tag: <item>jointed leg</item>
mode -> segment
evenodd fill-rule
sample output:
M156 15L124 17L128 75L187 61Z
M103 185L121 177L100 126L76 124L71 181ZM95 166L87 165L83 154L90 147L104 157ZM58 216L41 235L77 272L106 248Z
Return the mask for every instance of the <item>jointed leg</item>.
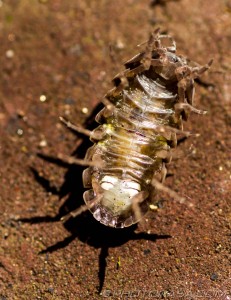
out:
M83 204L85 205L82 205L76 209L70 212L61 218L61 221L64 222L65 222L72 217L73 218L77 217L79 215L88 210L98 203L99 203L103 196L101 195L100 195L94 199L89 205Z
M176 148L177 144L177 136L175 132L171 134L171 140L173 149L174 148Z
M128 78L134 77L136 75L150 68L150 66L161 66L165 63L167 63L166 60L166 51L162 46L160 41L159 30L158 28L150 37L147 43L147 44L146 48L144 52L137 55L130 60L125 63L125 65L128 69L126 70L124 75ZM159 54L159 58L157 59L153 59L152 56L153 55L153 51L155 51ZM140 62L139 63L141 64L134 68L133 69L133 64ZM172 51L174 47L174 43L173 44L172 49Z
M192 69L192 74L193 76L192 75L193 79L194 79L198 77L202 74L209 69L213 62L213 59L211 59L208 64L205 65L201 67L196 67Z
M115 76L115 78L113 80L116 86L108 92L105 96L105 98L109 99L115 97L119 95L122 90L128 86L128 80L126 76L126 69L125 71Z
M185 198L180 196L173 190L167 187L154 178L153 178L151 183L156 189L164 192L168 194L176 200L180 202L180 203L184 203L185 202Z
M158 49L161 48L159 37L159 29L158 29L152 33L148 41L143 57L141 60L141 64L143 65L146 70L148 70L150 67L152 56L152 52L154 49Z
M135 219L137 223L139 221L143 226L144 224L142 220L142 214L141 209L139 205L148 197L149 193L146 191L142 191L140 192L132 198L132 209L135 215Z
M162 184L165 180L167 173L167 169L164 162L163 163L161 171L161 182Z
M209 63L204 66L200 67L190 68L192 67L186 66L180 67L176 69L176 76L178 80L178 88L179 102L183 104L184 103L188 104L187 109L193 111L197 113L201 113L201 111L192 108L194 95L194 79L198 77L207 70L209 69L213 61L214 60L210 60ZM185 110L185 119L187 119L187 113ZM182 110L182 106L180 109Z
M61 160L67 163L68 164L75 164L83 166L91 166L99 168L102 168L103 166L101 161L91 161L83 159L80 159L70 156L60 153L58 153L57 157Z
M85 135L90 137L91 135L91 131L84 128L78 125L76 125L72 123L68 120L67 120L61 116L59 118L62 123L66 125L66 126L72 130L73 130L77 132Z
M208 112L206 111L197 109L191 105L187 103L177 103L177 105L176 103L174 107L175 109L175 113L176 117L178 117L183 114L184 119L187 120L189 113L192 112L199 114L205 114Z
M166 38L170 40L172 44L171 46L167 47L166 46L167 51L174 53L176 52L176 45L175 41L171 36L162 34L159 36L159 39Z

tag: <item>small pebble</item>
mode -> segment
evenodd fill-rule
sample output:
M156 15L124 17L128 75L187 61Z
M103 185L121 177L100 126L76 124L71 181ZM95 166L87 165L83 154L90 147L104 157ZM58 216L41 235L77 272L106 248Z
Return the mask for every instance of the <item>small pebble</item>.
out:
M44 138L44 140L41 140L39 144L40 147L46 147L47 146L47 142Z
M15 53L14 52L12 49L8 49L10 50L7 50L5 54L7 58L13 58Z
M116 42L116 48L120 50L124 49L125 47L124 42L123 44L122 40L118 39Z
M151 253L151 250L150 249L146 249L143 251L144 255L147 255Z
M15 40L15 35L12 33L11 32L8 36L8 40L12 42Z
M47 99L46 95L40 95L40 100L41 102L45 102Z
M23 134L23 130L19 128L18 130L17 128L17 134L20 136L24 135Z
M51 295L52 294L54 293L54 288L50 287L49 286L48 291Z
M214 274L211 274L210 278L212 281L216 281L218 279L218 275L216 273L212 273Z
M158 208L159 207L153 204L150 204L149 207L151 210L157 210Z
M88 108L87 107L83 107L85 108L81 108L83 109L81 110L83 114L87 114L88 112Z

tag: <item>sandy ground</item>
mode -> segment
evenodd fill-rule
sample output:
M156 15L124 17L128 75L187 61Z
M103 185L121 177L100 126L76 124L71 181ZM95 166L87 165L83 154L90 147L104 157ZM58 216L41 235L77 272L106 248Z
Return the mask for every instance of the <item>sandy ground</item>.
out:
M0 198L0 299L98 299L102 298L117 299L231 299L230 235L231 145L231 108L230 104L231 56L231 2L227 0L181 0L177 1L99 0L52 1L46 0L0 0L0 182L1 191ZM171 164L166 184L187 199L187 204L180 204L161 192L157 195L158 211L147 214L144 227L136 226L121 230L107 228L95 221L89 212L63 223L59 221L60 217L83 203L81 175L83 168L68 165L57 158L59 152L69 155L76 153L82 158L90 143L82 137L72 133L59 123L58 117L62 115L79 124L87 125L103 96L111 86L111 80L115 74L123 69L122 63L138 52L136 45L145 41L153 30L158 27L174 36L179 53L203 65L213 58L214 62L210 71L203 75L196 89L196 106L209 112L206 116L192 115L184 128L198 134L199 138L194 136L179 145L182 157Z

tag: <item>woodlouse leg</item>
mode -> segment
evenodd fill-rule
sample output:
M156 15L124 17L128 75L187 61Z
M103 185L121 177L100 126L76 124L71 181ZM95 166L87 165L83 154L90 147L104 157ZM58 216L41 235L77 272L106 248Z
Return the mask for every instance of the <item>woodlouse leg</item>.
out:
M165 165L166 164L170 164L172 160L173 156L172 151L170 150L167 156L164 160Z
M151 35L149 39L145 50L144 53L141 53L125 63L125 66L129 68L130 69L126 69L122 74L117 74L113 80L116 84L116 80L121 79L122 76L125 76L126 78L130 78L144 71L149 69L151 65L154 66L162 66L164 61L166 57L165 52L162 48L161 45L159 38L159 29L158 29ZM159 59L152 59L152 53L154 49L159 53L160 57ZM140 65L134 68L131 65L136 62L140 62Z
M149 43L152 38L151 36L155 37L159 37L160 29L161 28L156 28L158 29L154 30L154 33L153 31L149 39L137 45L137 47L140 47L144 45ZM142 54L140 53L128 61L129 63L134 61L135 58Z
M130 60L125 63L125 66L129 68L130 69L125 70L125 76L129 78L134 76L144 71L149 69L151 65L154 66L159 66L163 65L163 61L165 57L165 51L162 49L159 37L159 29L158 29L152 33L147 43L147 44L145 51L141 53L134 57ZM152 55L154 49L155 50L160 54L160 58L158 59L152 59ZM135 62L140 62L140 65L134 68L132 67L133 63L137 63Z
M136 75L146 70L143 64L140 64L138 67L130 69L126 69L122 74L123 75L119 74L118 74L114 77L113 81L116 83L116 81L121 80L122 76L123 77L127 78L125 79L132 78Z
M167 51L175 53L176 51L176 43L174 39L169 35L165 34L159 34L160 30L158 27L158 29L154 31L152 35L157 38L155 39L157 40L155 44L156 48L161 48L161 45L160 40L165 38L170 40L171 44L171 46L166 47ZM133 63L138 61L138 60L142 58L142 54L144 53L140 53L138 54L128 61L125 63L128 64ZM137 45L137 47L141 47L142 46L150 41L150 39Z
M164 160L166 164L170 164L173 158L173 156L172 152L170 152L167 158Z
M176 134L179 134L187 137L191 135L192 134L188 131L183 131L183 128L178 129L173 127L167 126L165 125L163 126L159 125L161 126L157 126L155 129L157 133L161 133L165 138L172 141L175 148L176 144L177 146L177 141ZM178 119L177 121L179 122ZM175 133L175 137L174 135Z
M151 59L151 64L149 65L153 66L158 66L156 67L161 66L162 66L167 63L167 61L165 55L161 55L159 59Z
M166 63L167 63L166 50L162 47L160 39L161 35L159 35L159 29L157 29L150 37L143 57L141 60L141 64L143 65L145 70L148 70L152 64L152 66L161 66ZM158 53L160 57L157 59L152 59L152 55L154 49L157 53Z
M162 173L161 178L163 178L163 175L165 179L164 173L166 176L165 172L167 172L167 170L165 166L165 162L166 164L171 162L172 158L172 153L171 149L162 149L164 150L157 151L156 154L157 157L162 159L163 161L163 168L161 170L161 175ZM162 182L162 179L161 180Z
M142 53L140 53L125 63L125 67L126 67L129 73L128 77L129 75L131 78L132 71L133 71L137 74L145 70L147 70L142 63L142 59L144 58L145 52ZM160 66L163 64L162 60L164 59L160 58L162 59L152 59L151 57L151 64L149 65L148 66L149 69L150 65L155 66ZM165 51L162 50L164 49L158 48L160 49L156 49L160 56L165 56ZM133 68L133 64L141 62L141 65L135 68ZM142 68L139 67L143 66L142 67Z
M172 147L175 148L177 147L177 137L176 133L172 133L171 136Z
M63 222L65 222L72 217L73 218L79 215L88 210L88 206L87 205L83 205L81 206L75 210L70 212L64 216L60 219Z
M213 59L212 59L208 62L209 63L201 67L196 67L192 69L192 75L193 79L197 78L198 77L202 74L209 69L213 62Z
M104 105L109 111L114 111L115 107L115 105L109 101L106 97L108 96L106 94L103 99L101 101Z
M152 56L153 46L155 46L155 48L160 48L159 43L158 36L158 32L154 32L150 37L142 59L141 60L141 65L143 66L145 70L148 70L150 68Z
M145 51L142 53L140 53L125 63L125 67L128 68L124 71L123 75L127 78L131 78L138 74L142 73L143 71L147 70L152 66L161 66L166 63L167 63L166 56L166 52L161 45L159 34L159 29L158 29L152 33L148 41L147 40L147 45ZM160 56L158 59L153 59L152 57L154 49ZM172 39L172 44L174 44L170 47L172 50L172 52L175 48L175 43ZM140 65L133 67L136 63L140 63ZM120 76L116 75L115 79Z
M128 86L128 81L125 75L127 74L125 72L121 72L123 73L116 75L116 76L113 80L116 86L116 87L110 90L105 96L108 99L118 96L122 90Z
M187 102L192 105L193 104L194 92L195 88L194 87L194 80L189 76L192 74L189 74L185 77L181 79L180 79L177 85L178 87L178 92L179 102L181 103L185 103Z
M194 81L192 77L192 69L188 66L181 66L176 69L175 73L178 80L178 85L177 83L178 89L178 94L179 102L182 103L187 103L191 104L193 103L194 89ZM186 97L187 95L187 99Z
M203 73L209 69L212 64L213 60L210 60L209 63L204 66L200 67L191 68L187 66L177 68L175 72L176 72L176 76L178 80L178 88L179 102L183 103L187 102L192 105L193 105L194 91L194 79L198 77ZM187 96L187 100L186 102L185 96Z
M182 115L182 111L184 113L183 118L187 120L189 113L192 112L199 114L205 114L208 112L206 111L197 109L191 105L187 103L177 103L176 105L175 103L174 110L175 108L175 113L176 117L180 117L178 116Z
M66 125L66 126L72 130L85 135L90 137L91 135L91 131L84 128L78 125L76 125L72 123L68 120L67 120L61 116L59 118L62 123Z
M98 203L99 203L102 198L102 195L100 195L94 199L89 205L83 204L85 205L82 205L76 209L70 212L64 216L60 219L63 222L65 222L72 217L73 218L77 217L79 215L88 210Z
M178 94L179 102L184 103L185 101L185 97L186 83L184 79L184 81L182 80L178 82Z
M161 173L161 182L162 184L165 180L167 173L167 169L164 162L163 162L161 171L160 175Z
M192 68L191 73L189 77L186 92L188 101L192 106L193 104L194 93L195 89L194 84L194 79L198 78L199 76L209 69L213 62L213 60L210 60L209 63L201 67L198 67Z
M140 204L148 197L149 193L146 191L142 191L138 193L138 194L133 197L132 198L132 209L135 215L136 221L139 221L142 225L142 214L141 209L139 205Z
M61 160L69 164L75 164L83 166L91 166L99 168L102 168L102 162L100 161L90 161L88 160L75 158L61 153L58 153L57 157Z
M168 47L166 47L167 51L174 53L176 52L176 45L175 41L171 36L162 34L159 36L160 39L165 38L169 39L171 41L172 45Z
M180 79L178 83L178 89L179 101L180 102L175 105L175 112L176 118L179 118L181 114L184 120L188 120L188 116L190 112L191 111L200 114L205 114L206 112L195 108L191 105L193 104L194 90L193 79L189 77L192 74L187 74L185 78ZM187 94L187 100L186 97L185 97Z
M135 63L140 62L140 61L143 57L144 53L142 52L138 54L133 57L124 63L125 67L128 69Z
M192 151L191 152L191 148L190 147L189 151L173 150L169 150L167 157L164 160L163 158L163 163L168 164L170 164L172 160L176 160L181 159L188 155L190 155ZM193 135L195 136L195 137L199 135L197 134Z
M194 81L192 78L189 83L188 81L188 83L187 88L185 92L186 92L187 98L187 102L192 105L193 105L194 96L195 92Z
M167 187L154 178L153 178L151 183L156 189L164 192L168 194L169 194L170 197L174 197L173 198L181 203L184 203L185 202L185 198L180 196L173 190Z
M151 67L149 66L163 66L163 65L165 62L165 55L161 55L160 58L156 59L152 59L150 56L150 59L148 63L146 61L145 65L141 60L141 65L138 66L138 67L131 69L132 70L127 69L125 74L127 78L130 78L147 70Z

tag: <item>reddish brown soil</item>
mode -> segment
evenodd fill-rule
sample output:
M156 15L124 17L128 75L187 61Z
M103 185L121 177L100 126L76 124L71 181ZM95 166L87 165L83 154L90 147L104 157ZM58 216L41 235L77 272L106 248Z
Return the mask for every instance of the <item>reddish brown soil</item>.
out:
M231 300L230 234L231 146L231 108L230 104L231 56L231 2L227 0L181 0L177 1L99 0L64 1L58 0L9 0L0 2L1 19L0 24L0 178L1 182L0 223L1 240L0 249L0 299L97 299L104 297L115 299L214 299ZM75 135L59 123L58 116L63 115L76 123L84 124L105 93L111 86L110 82L113 75L122 70L122 62L138 52L135 46L145 41L153 29L159 27L175 38L180 53L201 64L205 64L213 57L214 63L210 71L203 75L196 91L196 107L208 110L207 116L192 115L184 128L200 135L190 138L179 146L184 156L170 165L166 184L187 199L187 205L176 202L167 195L159 193L157 199L161 205L156 213L150 213L145 220L145 229L140 226L121 230L111 229L99 224L88 212L65 223L59 222L60 216L83 203L82 197L81 168L67 165L56 158L58 152L71 155L83 141L78 153L81 158L89 144L81 137ZM84 107L89 109L88 115L81 112ZM46 96L46 101L42 102L41 94Z

